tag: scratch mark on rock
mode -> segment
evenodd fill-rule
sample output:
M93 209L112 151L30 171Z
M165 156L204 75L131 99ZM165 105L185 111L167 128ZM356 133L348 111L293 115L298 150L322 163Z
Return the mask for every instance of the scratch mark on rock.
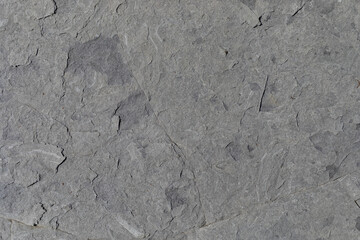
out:
M123 219L119 217L116 217L117 222L123 227L136 238L142 238L144 237L144 233L143 233L137 229L132 226L131 226Z
M263 100L267 87L269 76L267 75L264 87L264 89L261 96L260 101L259 108L259 112L262 111Z
M292 15L293 18L295 15L296 15L303 9L307 2L306 2L300 6L300 8L295 11Z

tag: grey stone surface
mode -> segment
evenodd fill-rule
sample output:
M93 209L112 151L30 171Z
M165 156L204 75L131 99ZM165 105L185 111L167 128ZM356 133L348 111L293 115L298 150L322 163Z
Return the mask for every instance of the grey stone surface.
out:
M143 239L154 240L210 240L214 239L259 240L287 239L294 240L360 240L360 2L356 0L150 0L146 1L136 0L0 0L0 239L127 240Z

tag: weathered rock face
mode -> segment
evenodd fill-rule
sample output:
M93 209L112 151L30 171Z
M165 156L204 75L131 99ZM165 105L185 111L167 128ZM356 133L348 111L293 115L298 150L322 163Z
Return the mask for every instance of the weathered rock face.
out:
M84 0L0 0L0 239L85 239L213 240L221 239L250 240L283 239L315 240L330 239L358 239L360 234L360 2L356 0L202 0L198 1L140 0L112 0L106 1Z

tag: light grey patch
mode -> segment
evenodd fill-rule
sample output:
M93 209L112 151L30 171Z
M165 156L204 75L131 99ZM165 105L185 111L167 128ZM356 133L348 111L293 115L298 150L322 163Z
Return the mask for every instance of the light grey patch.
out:
M117 107L115 111L115 115L120 117L120 130L127 130L131 129L135 125L136 125L144 118L151 115L153 111L150 105L147 100L145 95L143 91L138 91L133 93L126 99L120 102Z
M137 199L134 195L139 194L139 190L135 187L130 191L127 190L127 184L120 179L119 178L107 176L98 180L96 178L96 182L93 186L93 190L96 195L97 200L115 219L117 224L121 227L125 229L136 238L140 238L143 234L142 230L143 226L141 223L141 215L137 213ZM148 212L143 213L148 215Z
M240 2L241 2L252 10L256 9L255 8L256 2L256 0L240 0Z
M355 226L358 231L360 231L360 217L357 217L356 221L356 225Z
M77 44L69 50L69 54L68 67L67 71L71 71L75 72L79 71L86 72L89 68L101 73L106 74L108 78L108 85L123 85L130 82L132 74L124 63L120 54L117 49L117 44L118 40L116 37L110 38L106 38L101 36L97 38L81 44Z
M333 134L328 131L324 132L319 132L309 137L310 140L316 149L321 152L325 154L333 150L332 145L332 140Z
M2 215L9 216L9 218L18 218L20 215L22 219L21 221L28 225L32 225L37 222L38 213L43 211L42 209L36 208L34 210L34 206L38 204L37 203L36 197L34 197L32 193L22 186L14 183L12 184L7 184L0 182L0 210Z

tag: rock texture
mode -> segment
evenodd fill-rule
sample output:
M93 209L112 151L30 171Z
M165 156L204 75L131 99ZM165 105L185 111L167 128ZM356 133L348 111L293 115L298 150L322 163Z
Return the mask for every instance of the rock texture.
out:
M360 4L357 0L142 0L0 0L0 239L123 240L215 240L219 239L250 240L335 240L360 239Z

